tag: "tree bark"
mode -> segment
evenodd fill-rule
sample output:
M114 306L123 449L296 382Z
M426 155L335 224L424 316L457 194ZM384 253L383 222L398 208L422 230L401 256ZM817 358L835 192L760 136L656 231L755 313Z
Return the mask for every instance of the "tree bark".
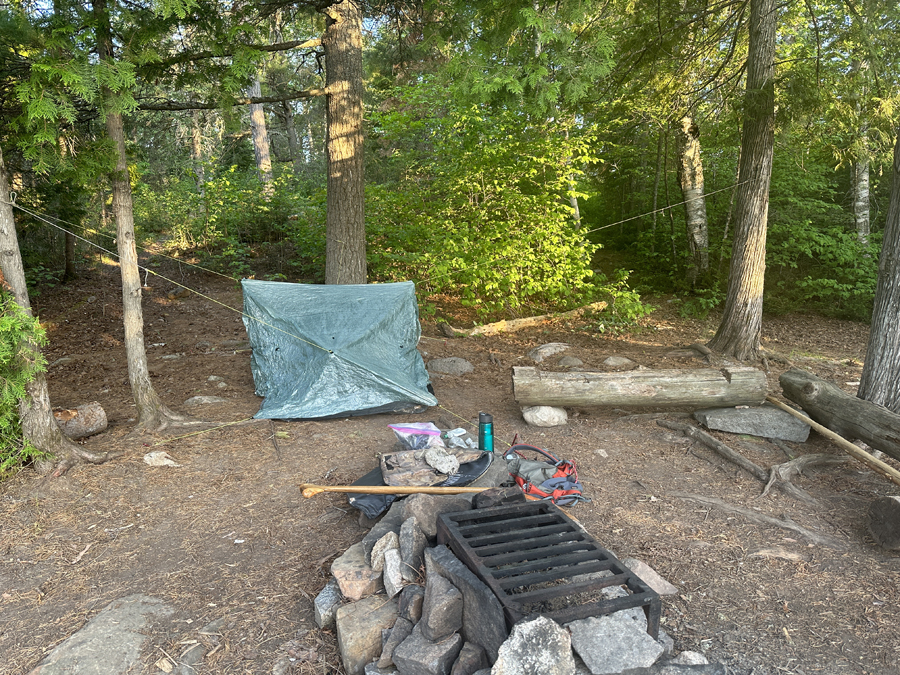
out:
M704 407L746 405L759 405L765 400L767 389L766 374L753 368L742 367L726 369L660 370L639 370L621 373L573 372L555 372L541 371L533 367L513 367L514 398L521 406L606 406L629 407Z
M288 100L281 103L288 141L289 156L295 175L299 176L303 169L302 154L299 138L296 129L293 108Z
M205 167L203 162L202 133L200 115L200 111L194 110L191 116L191 158L194 165L196 181L197 191L201 198L201 204L205 199Z
M861 158L852 164L852 178L853 212L858 241L863 245L867 245L870 233L870 187L869 164L868 158Z
M893 159L891 192L879 262L879 272L865 362L858 394L861 398L883 406L896 413L900 413L900 127L898 127Z
M327 185L326 248L325 284L363 284L367 282L364 206L362 43L361 35L362 15L361 7L356 0L344 0L324 9L327 27L323 42L326 62L327 137L326 142Z
M94 401L71 409L57 409L52 412L59 427L68 438L75 439L84 438L106 430L108 421L105 411L98 402Z
M712 350L742 360L758 358L760 346L769 191L774 146L774 65L776 30L776 0L751 0L750 28L744 115L734 235L728 290L722 319L716 334L708 345Z
M60 430L52 413L46 381L43 374L39 374L26 387L27 397L19 401L19 415L24 436L34 447L47 453L47 458L36 462L35 468L40 474L50 473L55 463L61 461L66 468L77 461L76 457L83 457L91 461L105 461L116 455L87 453L67 439ZM12 207L5 202L10 191L2 152L0 148L0 194L3 198L0 202L0 272L14 295L15 301L31 315L32 313L20 250L18 244Z
M900 460L900 415L876 403L859 399L845 392L838 387L807 372L799 369L791 369L782 374L779 381L786 397L798 404L816 421L848 439L860 439L872 447Z
M258 103L251 103L249 107L251 128L255 159L260 180L265 186L269 186L273 179L269 140L268 135L263 105ZM248 91L248 97L252 99L262 97L260 79L256 76Z
M169 410L163 403L150 382L144 339L141 297L141 283L135 243L132 196L126 156L123 116L112 107L106 115L106 131L116 151L116 166L110 177L113 195L113 212L117 229L116 241L122 280L123 307L125 339L129 381L138 413L138 429L160 430L174 421L184 421L188 419ZM101 59L110 62L114 60L112 33L106 0L94 0L93 7L96 20L98 48ZM113 93L105 87L103 93L109 104Z
M709 243L707 217L704 192L704 181L699 129L690 116L684 116L676 125L679 158L678 175L684 201L689 249L691 254L692 264L688 271L688 281L692 287L696 286L698 278L706 276L709 270Z

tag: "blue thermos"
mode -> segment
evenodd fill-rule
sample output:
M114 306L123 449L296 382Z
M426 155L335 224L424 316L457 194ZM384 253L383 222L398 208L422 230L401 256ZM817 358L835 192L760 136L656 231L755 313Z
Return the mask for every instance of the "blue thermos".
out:
M479 449L485 452L494 452L494 447L493 420L492 415L481 412L479 415Z

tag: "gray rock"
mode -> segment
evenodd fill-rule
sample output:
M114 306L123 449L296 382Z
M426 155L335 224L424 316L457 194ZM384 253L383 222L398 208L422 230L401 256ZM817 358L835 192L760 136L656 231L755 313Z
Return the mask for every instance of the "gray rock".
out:
M805 442L809 434L810 426L790 414L772 405L764 404L763 406L746 408L711 408L694 411L694 417L707 428L737 434L744 434L796 442Z
M676 595L680 590L657 573L653 568L639 560L630 557L621 561L653 590L660 595Z
M382 649L382 630L393 626L397 618L398 608L395 600L386 600L383 596L369 596L359 601L341 606L336 612L336 623L338 643L342 661L347 675L361 675L367 663L380 656Z
M879 545L888 550L900 550L900 496L884 496L874 500L869 506L867 523L869 531L873 538Z
M497 487L502 485L511 481L508 470L505 458L497 452L494 452L491 464L483 475L468 485L475 487Z
M550 406L530 406L522 408L523 419L531 426L546 427L562 426L567 424L567 414L564 408Z
M670 662L661 662L646 668L627 669L620 675L728 675L725 667L721 664L697 665L684 665L674 664Z
M111 673L125 673L141 667L141 647L146 638L145 631L152 617L168 617L175 611L161 600L140 594L136 594L113 601L97 614L82 628L52 650L31 673L43 675L107 675Z
M230 401L225 398L214 396L195 396L186 400L183 405L186 407L190 407L213 404L226 403Z
M492 670L490 668L482 669L482 670L477 671L472 675L490 675L491 671Z
M473 371L474 367L471 363L464 359L459 357L450 357L446 358L440 358L431 360L427 366L427 370L432 373L456 376L461 376L469 373Z
M667 633L664 630L660 629L657 641L664 649L664 654L669 655L674 654L675 648L674 639Z
M566 343L548 343L535 348L534 348L528 352L527 356L535 362L540 363L548 357L564 351L568 349L570 345Z
M393 651L410 635L413 629L413 623L401 617L398 617L382 650L381 656L377 662L378 667L383 669L395 666L392 659Z
M421 622L414 627L410 636L394 649L392 659L400 675L449 675L450 670L461 649L463 641L459 634L454 634L439 643L435 643L426 639L422 633Z
M373 594L382 589L382 575L371 568L366 561L362 541L350 547L338 558L331 564L331 572L338 584L342 595L350 601L357 601L366 596Z
M709 663L708 659L701 653L693 651L683 651L667 663L681 665L708 665Z
M343 599L337 582L333 577L317 596L314 601L314 616L316 624L322 629L328 629L334 626L336 609Z
M615 356L611 356L603 361L603 364L612 368L634 368L638 365L634 361L625 357Z
M584 362L575 357L569 356L563 356L558 360L557 364L559 367L572 368L580 368L584 366Z
M425 590L422 586L411 584L404 587L399 596L399 608L400 616L415 624L421 619Z
M661 645L637 625L635 621L620 612L609 616L594 617L570 623L566 626L571 632L572 646L594 675L619 673L628 668L641 668L653 665L665 649Z
M488 587L482 582L446 547L441 546L436 548L426 549L425 555L427 572L439 574L451 582L463 594L463 621L462 634L466 641L475 643L484 648L491 662L496 660L499 648L507 636L505 617L498 599Z
M482 508L487 508L504 505L508 505L527 501L524 493L520 487L493 488L475 494L473 500L473 507L477 509Z
M403 588L403 578L401 572L402 563L399 549L394 548L385 552L384 556L383 581L387 596L391 598L398 594Z
M498 657L491 670L491 675L575 675L575 666L569 633L551 619L542 616L530 621L523 621L514 626L509 637L499 649Z
M401 574L404 580L411 582L417 580L424 563L424 551L427 544L427 540L415 517L405 519L400 530L399 541L401 560Z
M396 500L391 505L387 512L378 520L367 534L363 538L361 542L364 548L367 562L371 563L371 553L376 542L389 532L393 532L399 535L400 528L404 519L405 503L406 500Z
M483 648L471 642L465 642L451 670L450 675L473 675L478 671L487 668L490 666Z
M398 671L393 666L385 668L378 667L377 663L371 662L366 664L364 671L364 675L397 675Z
M463 604L463 598L461 592L448 580L438 574L428 575L426 586L421 619L417 625L421 626L422 633L425 638L437 643L462 628Z
M378 571L382 571L384 567L384 557L386 552L391 549L399 549L399 541L398 534L393 531L389 531L375 543L370 554L370 564L373 570Z
M432 541L436 536L436 523L438 514L467 511L472 509L471 503L466 499L455 496L416 494L404 499L404 520L411 517L415 517L417 522L425 535Z

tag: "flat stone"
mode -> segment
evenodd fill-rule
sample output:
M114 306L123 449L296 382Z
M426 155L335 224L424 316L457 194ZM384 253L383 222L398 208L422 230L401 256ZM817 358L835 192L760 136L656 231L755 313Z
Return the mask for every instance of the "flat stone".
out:
M421 622L414 627L410 636L394 649L392 659L400 675L449 675L451 668L461 649L463 641L459 634L454 634L437 643L429 641L422 633Z
M621 561L654 591L660 595L676 595L680 590L658 574L655 570L645 563L634 558L629 557Z
M384 567L384 557L386 552L391 549L399 549L399 541L398 534L393 531L389 531L374 544L370 556L370 565L374 571L382 571Z
M469 484L472 487L499 487L510 480L506 459L498 452L494 452L491 464L483 475Z
M524 493L520 487L517 486L513 487L504 487L492 488L475 494L473 500L473 507L477 509L482 508L488 508L497 506L514 504L527 501Z
M638 365L634 361L625 357L615 356L611 356L606 358L602 363L608 367L617 368L634 368Z
M202 405L216 404L229 402L229 399L215 396L195 396L186 400L183 405L186 407L192 407Z
M661 662L649 667L630 669L622 671L622 675L727 675L728 672L722 664L692 665L676 664L669 662Z
M375 544L380 539L389 532L393 532L399 535L400 528L404 519L405 503L406 500L396 500L390 506L387 512L373 525L371 529L363 538L361 542L364 547L367 562L371 563L371 553Z
M668 663L680 665L708 665L709 663L708 659L701 653L688 650L680 653L668 662Z
M392 627L397 618L398 610L396 601L386 599L382 596L370 596L360 600L340 607L336 613L337 639L343 665L347 675L361 675L367 663L380 656L382 649L382 630Z
M569 633L550 618L542 616L530 621L523 621L514 626L509 637L499 648L498 657L491 670L492 675L575 675L575 666Z
M559 367L572 368L580 368L584 366L584 362L575 357L569 356L563 356L558 360L557 364Z
M566 343L548 343L535 348L534 348L527 353L528 358L532 359L536 363L540 363L545 359L551 356L569 349L570 345Z
M612 615L590 618L566 624L571 633L572 646L594 675L619 673L629 668L641 668L653 665L665 649L630 618L617 613Z
M338 584L343 597L351 601L357 601L364 597L374 594L382 589L382 574L372 569L366 561L365 551L361 541L349 547L346 552L333 562L331 566L331 572Z
M694 417L707 428L737 434L744 434L795 442L806 442L810 429L809 425L790 414L770 404L765 404L759 407L739 408L711 408L694 411Z
M437 643L462 628L463 604L463 597L460 591L448 580L438 574L434 574L427 577L425 593L421 619L417 625L421 626L423 637Z
M383 558L384 562L383 569L383 581L386 593L389 598L392 598L402 590L404 581L401 572L402 565L400 552L398 548L394 548L386 551Z
M314 616L316 624L322 629L329 629L334 626L336 609L343 599L337 582L333 577L317 596L314 601Z
M381 655L377 662L379 668L387 668L395 666L392 659L393 651L410 635L413 629L413 623L401 617L398 617L382 650Z
M564 408L549 406L530 406L522 408L523 419L531 426L546 427L562 426L567 424L567 414Z
M465 642L450 672L450 675L473 675L478 671L487 668L490 666L483 648L476 644L469 642Z
M435 540L437 529L437 516L443 513L451 513L471 510L472 506L469 501L460 497L454 496L415 494L403 500L405 506L404 513L404 520L411 517L415 517L418 524L422 531L429 540Z
M141 594L135 594L111 602L77 632L57 646L31 671L31 675L105 675L130 672L141 669L141 648L147 636L146 631L152 617L162 618L170 616L174 612L173 608L161 600Z
M398 671L393 666L385 668L380 668L374 661L366 664L364 671L364 675L397 675Z
M493 592L482 582L445 546L427 549L425 553L427 574L437 573L452 583L463 594L463 617L462 636L466 641L475 643L484 648L491 662L495 661L500 645L507 639L506 622L502 607Z
M399 608L400 616L408 620L415 625L421 618L424 599L425 589L420 585L409 584L405 586L401 592L399 598Z
M427 539L415 517L408 517L403 523L400 530L399 541L401 560L401 576L407 581L416 581L419 577L424 564L424 551L427 545Z
M427 365L427 370L432 373L455 376L461 376L474 371L474 366L468 361L459 357L450 357L446 358L440 358L431 360Z
M868 529L875 540L884 548L890 550L900 550L900 496L886 496L874 500L870 505L868 512Z

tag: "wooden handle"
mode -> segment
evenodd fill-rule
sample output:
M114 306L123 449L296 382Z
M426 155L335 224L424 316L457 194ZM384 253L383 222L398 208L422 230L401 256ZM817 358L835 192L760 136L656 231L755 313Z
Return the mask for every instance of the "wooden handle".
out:
M896 484L900 486L900 473L889 465L879 460L836 433L770 396L766 396L767 401L786 411L804 422L824 436L831 440L853 457L867 465L873 470L887 478Z
M300 487L305 498L310 498L323 492L406 495L415 494L424 494L447 495L469 493L477 493L492 488L488 487L440 487L418 486L366 486L358 485L336 486L327 486L311 484L302 484Z

